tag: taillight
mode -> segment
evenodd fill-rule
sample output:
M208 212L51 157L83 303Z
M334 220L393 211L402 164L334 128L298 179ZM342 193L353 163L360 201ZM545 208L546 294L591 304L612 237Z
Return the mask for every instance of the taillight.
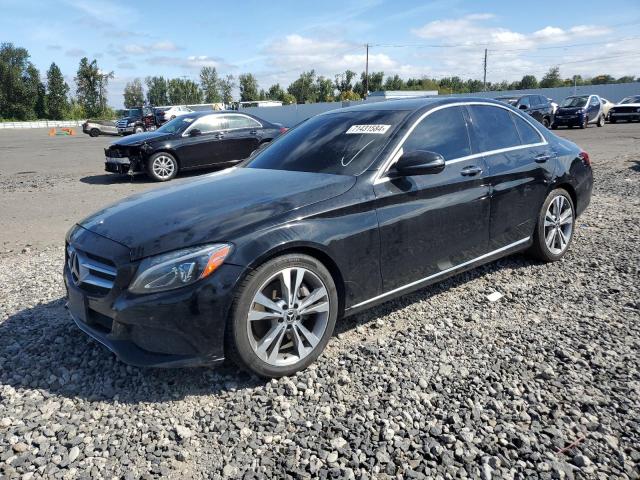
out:
M591 163L590 158L587 152L582 151L578 156L582 159L583 163L588 166L591 166Z
M280 127L279 132L281 134L282 134L288 131L288 128L286 127Z

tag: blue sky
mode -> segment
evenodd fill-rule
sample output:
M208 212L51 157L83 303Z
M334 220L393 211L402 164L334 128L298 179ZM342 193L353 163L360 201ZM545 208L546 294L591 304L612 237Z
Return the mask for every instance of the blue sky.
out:
M119 108L122 104L122 88L128 80L149 75L181 76L197 79L201 65L215 66L221 74L255 73L263 89L276 82L287 85L302 71L314 68L317 73L331 77L348 68L359 72L364 70L364 43L370 43L370 70L409 77L458 75L464 78L481 78L484 48L488 48L488 81L516 80L529 72L539 77L553 65L558 65L563 76L609 73L615 76L640 75L640 2L633 0L539 2L493 1L326 0L313 2L303 0L263 2L249 0L216 2L68 0L0 0L0 39L28 49L35 64L44 72L53 60L59 65L73 89L72 80L81 56L97 58L99 65L116 76L109 87L110 103Z

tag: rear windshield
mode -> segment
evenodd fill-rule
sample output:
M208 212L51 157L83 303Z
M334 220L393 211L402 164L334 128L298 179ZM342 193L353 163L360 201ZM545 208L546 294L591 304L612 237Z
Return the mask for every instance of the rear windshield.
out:
M365 112L344 112L321 115L311 118L280 137L271 145L248 162L245 166L251 168L312 172L345 175L359 175L369 167L409 112L402 111L367 111Z
M632 97L627 97L623 99L620 103L621 104L636 103L640 103L640 96L630 96Z
M517 97L499 97L495 99L512 105L516 105L516 102L517 104L519 98Z
M564 107L581 107L585 106L588 99L588 97L567 97L563 102L561 106Z

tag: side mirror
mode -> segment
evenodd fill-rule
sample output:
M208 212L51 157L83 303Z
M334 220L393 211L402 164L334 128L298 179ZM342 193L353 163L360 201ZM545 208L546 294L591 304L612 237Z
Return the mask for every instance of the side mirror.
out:
M408 153L404 153L395 166L395 174L391 176L399 177L430 174L436 174L444 170L446 164L443 156L435 152L422 150L417 150Z
M526 105L522 104L517 107L521 110L526 110L529 108Z
M200 129L194 128L190 130L189 135L190 136L198 136L202 133Z

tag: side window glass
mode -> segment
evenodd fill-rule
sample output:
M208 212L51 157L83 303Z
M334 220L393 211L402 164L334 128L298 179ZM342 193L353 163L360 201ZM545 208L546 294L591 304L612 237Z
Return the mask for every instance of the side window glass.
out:
M225 128L224 125L227 122L224 122L221 116L210 115L212 116L201 117L198 121L197 120L191 128L200 129L202 133L207 133L221 130Z
M510 113L515 124L522 144L525 145L540 143L542 140L538 132L526 121L518 115L513 113Z
M548 102L545 97L539 96L538 97L538 101L539 105L546 105Z
M228 122L228 128L232 129L239 128L256 128L260 127L259 123L252 119L251 118L239 115L229 115L224 117Z
M532 107L539 106L540 103L539 100L538 96L532 96L528 98L530 98L530 102Z
M517 146L521 144L520 138L517 131L510 112L503 108L485 105L471 105L469 108L480 153L484 152Z
M423 119L412 132L403 144L403 151L408 152L418 150L432 151L441 154L447 160L464 157L471 154L469 137L466 123L461 107L448 107L434 112Z

